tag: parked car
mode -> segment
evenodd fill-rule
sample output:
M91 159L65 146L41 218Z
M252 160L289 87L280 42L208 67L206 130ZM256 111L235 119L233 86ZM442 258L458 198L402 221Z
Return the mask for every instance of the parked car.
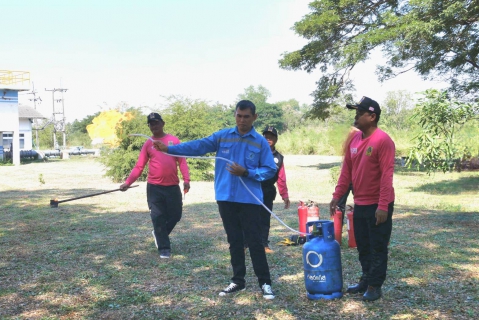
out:
M68 150L69 154L81 154L82 150L83 152L84 147L82 146L73 146Z

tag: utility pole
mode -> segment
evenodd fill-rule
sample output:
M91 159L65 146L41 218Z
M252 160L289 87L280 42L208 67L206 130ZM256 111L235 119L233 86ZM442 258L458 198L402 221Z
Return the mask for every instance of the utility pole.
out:
M45 91L51 91L52 93L53 111L52 115L52 119L54 126L53 138L54 142L54 148L59 150L59 146L57 141L56 132L60 130L63 134L63 149L67 148L66 147L66 119L64 111L64 105L63 92L66 92L68 89L59 88L49 89L45 89ZM62 104L61 112L55 108L55 102L59 103L60 101ZM55 100L55 92L61 92L62 96L60 99Z
M32 82L33 89L31 90L33 91L26 93L33 95L33 98L28 100L35 102L34 103L34 108L36 111L36 105L37 101L39 101L39 105L42 101L42 100L39 96L37 99L36 95L37 93L34 88L34 83ZM38 130L35 130L36 142L36 149L39 150L39 145ZM38 120L36 119L34 119L35 127L35 129L38 129Z

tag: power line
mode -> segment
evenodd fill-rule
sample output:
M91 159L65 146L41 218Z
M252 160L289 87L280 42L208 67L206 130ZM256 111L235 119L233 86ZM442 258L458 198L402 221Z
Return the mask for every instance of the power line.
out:
M42 100L40 96L37 99L36 93L37 95L37 91L35 91L34 84L32 81L32 91L31 91L26 94L30 94L33 95L33 98L29 99L29 100L34 102L34 108L36 111L36 107L37 101L39 101L38 103L41 104ZM36 140L35 138L36 145L36 149L39 150L39 143L38 130L35 130L35 134ZM35 117L34 121L36 129L38 126L38 121Z
M54 146L57 150L59 148L56 136L56 131L61 131L63 135L63 149L67 148L66 147L66 119L64 109L64 102L63 93L69 89L59 88L52 89L45 89L45 91L52 91L52 100L53 106L52 119L54 126L53 138L54 140ZM61 110L56 110L55 106L55 102L60 103L61 101ZM55 99L55 95L56 91L61 93L61 99Z

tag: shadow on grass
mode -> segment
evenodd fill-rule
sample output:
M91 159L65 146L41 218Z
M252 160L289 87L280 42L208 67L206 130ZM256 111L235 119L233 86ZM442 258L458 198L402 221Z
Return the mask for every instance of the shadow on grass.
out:
M335 162L333 163L320 163L318 166L319 169L330 169L334 167L339 167L341 166L341 162Z
M443 181L431 183L424 184L417 187L411 188L411 191L416 192L424 192L432 194L459 194L465 192L478 191L479 187L479 176L471 176L467 177L460 177L459 179L452 181Z
M477 262L474 253L479 250L477 240L479 216L477 212L447 213L397 205L395 209L388 276L384 289L383 308L358 302L357 298L346 295L343 299L334 301L310 301L306 299L302 274L301 247L276 247L274 255L268 257L277 298L274 302L264 301L260 295L249 257L247 257L247 291L221 299L217 294L229 281L231 274L228 245L215 202L185 205L182 219L171 234L173 256L170 260L159 259L151 233L151 222L147 210L119 212L117 207L110 211L98 205L68 202L55 209L37 201L52 193L50 188L27 194L20 190L14 190L0 196L0 245L3 251L0 266L0 317L44 317L125 319L130 318L154 319L229 318L257 318L267 314L270 318L301 319L316 319L320 313L321 317L355 318L359 312L366 318L387 318L393 315L404 315L413 318L420 315L445 315L451 317L476 315L477 294L479 283L471 270ZM345 285L355 281L359 272L356 251L342 246L343 272ZM271 239L273 243L292 233L272 221ZM297 216L282 209L277 212L293 228L297 226ZM69 197L99 190L73 189L62 195ZM321 208L327 207L327 203L320 203Z
M335 167L337 167L341 165L341 162L334 162L330 163L320 163L312 165L302 165L304 166L299 165L298 167L303 168L311 168L319 170L324 169L329 169Z

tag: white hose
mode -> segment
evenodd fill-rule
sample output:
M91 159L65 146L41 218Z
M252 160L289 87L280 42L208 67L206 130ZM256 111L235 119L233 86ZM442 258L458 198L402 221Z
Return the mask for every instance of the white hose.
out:
M292 228L287 225L274 213L267 207L266 207L262 201L258 199L246 185L241 177L239 177L240 181L246 189L253 197L256 201L260 204L279 222L288 229L296 233L307 235L311 233L307 233L296 230ZM232 164L234 164L234 162L228 159L221 157L212 157L192 156L188 156L176 155L163 152L165 154L170 156L187 158L208 159L220 159L228 162ZM129 134L129 136L138 136L143 137L152 141L152 142L156 141L149 136L142 134Z

